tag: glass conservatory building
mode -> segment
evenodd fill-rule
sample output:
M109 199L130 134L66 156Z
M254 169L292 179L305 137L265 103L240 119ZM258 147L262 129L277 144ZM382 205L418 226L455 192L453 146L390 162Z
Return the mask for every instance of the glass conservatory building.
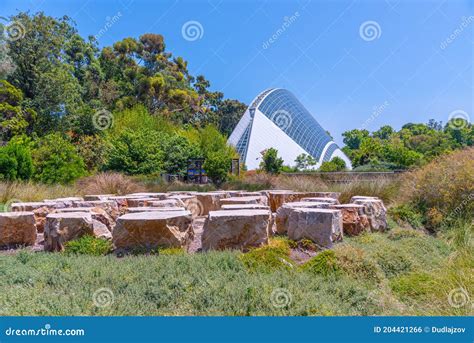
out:
M302 153L312 156L318 163L313 167L318 169L322 162L328 161L337 156L343 159L349 169L352 167L349 158L341 151L339 147L319 124L316 120L296 98L292 93L284 89L269 89L261 93L253 100L229 138L228 142L236 147L242 160L249 170L258 168L264 151L269 148L275 148L283 159L285 165L294 166L296 157Z

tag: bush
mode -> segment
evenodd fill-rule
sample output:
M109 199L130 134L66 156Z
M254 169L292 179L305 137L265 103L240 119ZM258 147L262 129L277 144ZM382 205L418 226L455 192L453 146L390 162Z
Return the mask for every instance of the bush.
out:
M123 172L130 175L158 173L162 171L164 155L159 143L164 138L165 134L149 129L142 129L135 131L128 129L111 138L111 147L109 148L107 161L105 169L114 171Z
M33 163L31 153L27 146L11 140L6 146L0 148L0 179L7 180L26 180L30 179L33 173Z
M392 207L387 211L395 221L400 225L407 223L412 227L417 229L423 227L423 216L415 211L410 205L406 204L402 204L397 206Z
M76 240L70 241L65 243L65 254L80 254L96 256L102 256L107 254L112 251L112 242L102 239L96 238L92 236L86 235Z
M269 245L255 248L244 254L240 255L240 259L250 272L257 272L270 273L281 268L287 270L293 268L292 262L289 256L289 252L290 252L288 243L285 239L275 238L270 241Z
M401 300L423 300L432 290L434 286L434 277L426 273L420 272L413 272L406 275L402 275L390 280L390 286L393 292L401 298Z
M336 264L344 273L353 278L365 281L369 281L377 283L380 283L383 278L383 274L378 264L361 249L347 244L342 244L335 247L334 251L336 256Z
M33 157L35 169L34 179L47 184L59 183L66 184L86 174L85 166L84 162L77 152L75 148L69 141L65 139L59 134L51 134L42 138L38 143L38 147L33 153Z
M454 152L439 158L424 167L405 175L404 180L398 201L401 203L407 203L421 213L424 218L424 223L428 229L435 231L439 230L443 227L448 227L455 223L457 218L461 218L472 219L472 214L474 210L474 148L468 148L463 150Z
M119 173L111 172L104 172L78 180L77 187L81 192L83 194L110 194L123 195L137 192L141 192L145 190L145 188L128 176Z
M171 174L184 176L187 172L188 163L189 159L200 157L199 149L197 145L192 144L184 137L176 135L163 135L162 141L156 143L159 143L164 155L163 169L166 173Z
M324 250L316 256L312 258L304 264L302 265L302 269L311 273L326 276L332 275L336 275L340 273L340 268L337 262L337 258L336 253L332 250Z
M266 172L272 174L278 174L280 173L283 166L283 159L279 157L278 156L278 150L273 148L268 148L263 154L262 160L260 164L260 168Z
M332 172L343 171L347 169L345 162L342 158L335 156L331 161L323 162L319 169L320 172Z
M219 185L227 179L230 168L231 162L231 157L224 151L218 151L216 152L211 152L207 157L203 166L207 174L210 178L214 184Z
M399 240L409 238L421 238L426 236L421 232L416 230L411 229L399 228L395 228L388 233L387 237L392 240Z
M106 142L100 136L96 135L94 136L81 136L76 144L77 150L79 154L83 159L85 164L88 171L96 171L101 169L106 161Z

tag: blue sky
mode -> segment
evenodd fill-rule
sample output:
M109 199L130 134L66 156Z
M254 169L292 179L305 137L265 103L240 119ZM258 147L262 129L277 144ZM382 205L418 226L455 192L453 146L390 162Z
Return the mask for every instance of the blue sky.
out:
M226 97L238 99L248 104L262 90L272 87L282 87L292 91L325 128L331 132L338 143L342 141L341 133L352 128L366 128L372 131L385 124L400 128L405 122L426 122L431 118L446 122L453 111L463 111L472 119L474 115L473 65L474 31L474 1L403 1L399 0L343 1L279 1L223 0L166 1L136 0L104 1L72 0L65 1L2 0L0 14L6 16L28 10L32 13L42 11L51 16L67 15L73 18L82 36L97 35L101 46L106 46L125 37L136 37L148 31L164 35L167 50L186 59L192 75L203 74L210 80L213 90L223 91ZM191 26L189 33L182 33L186 23ZM193 37L193 26L199 34Z

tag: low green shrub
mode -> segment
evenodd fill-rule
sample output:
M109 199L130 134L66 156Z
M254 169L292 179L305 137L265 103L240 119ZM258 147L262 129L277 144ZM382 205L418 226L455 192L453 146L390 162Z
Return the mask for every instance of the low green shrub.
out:
M402 274L407 273L413 270L414 266L412 261L408 255L396 248L392 246L385 246L384 248L377 251L372 255L376 261L383 271L386 277L389 278Z
M425 237L427 236L420 231L419 231L411 229L399 228L397 228L390 230L386 237L392 240L399 240L407 238L420 238Z
M42 138L38 143L38 147L33 153L35 172L34 176L36 180L46 184L56 184L54 183L66 184L70 183L80 177L86 175L86 171L84 162L77 152L75 147L67 140L59 134L50 134Z
M30 149L25 145L11 140L6 146L0 148L0 180L26 180L30 179L33 173L33 163Z
M334 250L336 257L336 263L339 269L347 275L355 279L376 283L380 283L384 276L380 266L361 249L347 244L340 244L335 247Z
M414 210L413 207L407 204L403 204L389 208L388 213L396 222L400 225L407 223L412 227L416 229L423 227L423 216L419 213Z
M268 245L252 249L248 252L240 255L239 258L245 266L250 272L262 272L267 273L282 269L288 270L293 268L293 263L289 257L289 244L287 240L283 238L273 238Z
M102 256L110 253L112 249L112 245L110 241L105 240L93 237L89 235L86 235L78 239L70 241L65 243L65 254L80 254L96 256Z
M403 301L407 301L418 300L422 299L428 295L432 291L435 284L435 281L432 275L422 272L413 272L405 275L401 275L390 280L389 286L395 294Z
M320 253L302 265L302 270L315 274L326 276L337 274L340 272L340 268L337 262L337 258L336 253L332 250L325 250Z

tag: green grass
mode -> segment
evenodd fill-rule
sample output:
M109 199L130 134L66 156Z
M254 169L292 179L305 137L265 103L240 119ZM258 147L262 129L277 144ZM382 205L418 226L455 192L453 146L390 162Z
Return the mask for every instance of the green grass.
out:
M0 315L244 315L472 315L471 305L455 308L449 305L448 296L452 289L463 288L472 296L474 291L472 271L474 264L471 249L457 249L440 239L428 235L392 234L370 234L348 239L331 250L325 250L301 266L292 263L289 254L291 242L283 238L272 239L269 246L252 250L245 254L238 252L213 252L190 255L177 250L161 250L159 254L123 257L49 253L33 253L23 250L13 255L0 255ZM108 306L98 308L94 303L94 293L101 288L111 289L114 301ZM273 306L272 291L285 289L291 295L291 303L282 308Z
M65 249L64 253L69 254L82 254L96 256L102 256L107 254L112 251L112 242L102 239L96 238L90 235L86 235L76 240L70 241L65 243Z

